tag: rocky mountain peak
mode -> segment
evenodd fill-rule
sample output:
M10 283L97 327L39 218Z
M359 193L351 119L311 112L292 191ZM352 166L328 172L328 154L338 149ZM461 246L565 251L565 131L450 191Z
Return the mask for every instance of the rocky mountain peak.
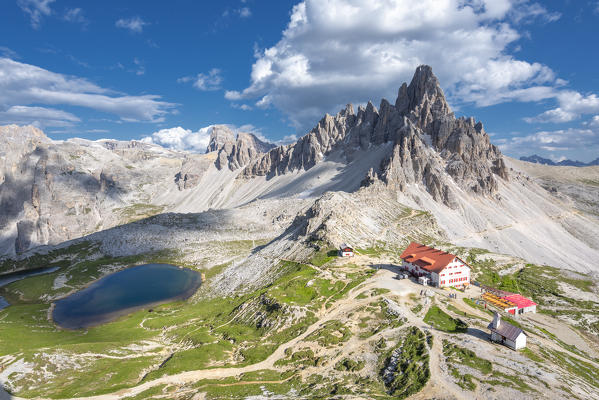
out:
M395 104L395 108L400 115L406 116L420 128L429 134L433 121L439 120L447 116L454 117L451 109L446 100L445 96L438 79L434 74L431 67L427 65L421 65L416 70L409 86L405 83L400 87Z
M267 152L276 146L258 139L254 134L241 132L236 135L227 125L215 125L212 129L209 142L207 149L207 153L218 151L218 155L215 164L219 170L227 166L233 171L244 166L259 155Z
M207 153L220 150L226 147L232 147L236 140L236 137L232 130L226 125L214 125L211 132L208 146L206 152Z
M455 118L438 80L430 66L422 65L417 68L410 83L401 85L394 105L383 99L378 110L371 101L359 107L356 115L353 111L353 106L349 105L334 116L326 114L309 133L291 145L278 147L259 157L246 166L240 177L265 176L269 177L300 169L309 169L333 151L342 151L348 161L355 159L356 152L377 148L384 144L393 143L392 149L382 160L379 166L374 166L362 183L368 185L378 177L391 187L404 191L408 183L423 184L435 200L454 207L453 192L456 185L466 190L485 195L493 195L499 186L495 176L508 180L508 175L500 150L491 144L482 124L471 118Z

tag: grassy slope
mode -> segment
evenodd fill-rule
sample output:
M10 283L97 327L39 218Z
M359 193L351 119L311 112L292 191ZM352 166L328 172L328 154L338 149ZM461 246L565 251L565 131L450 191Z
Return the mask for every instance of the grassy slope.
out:
M140 311L114 322L84 331L65 331L57 329L47 319L49 304L39 300L40 293L62 294L51 289L52 284L62 269L54 273L17 282L6 287L4 293L14 301L14 305L0 312L0 354L13 354L32 364L37 372L15 382L23 388L19 395L59 397L94 395L113 391L136 383L144 376L144 380L188 370L205 368L215 365L238 366L252 364L264 359L283 343L303 332L307 326L315 321L313 311L320 308L326 300L339 298L374 271L362 270L347 274L347 281L333 281L316 277L316 271L308 265L286 262L281 262L282 277L268 287L242 297L206 300L199 302L178 302L155 307L152 312ZM99 275L98 269L109 264L127 264L135 262L166 261L177 262L164 255L114 259L104 258L82 262L69 269L69 275L76 275L82 285ZM51 366L48 371L55 376L42 377L39 366L47 365L47 358L61 354L76 358L78 354L88 353L105 354L116 349L132 358L104 358L93 360L93 356L78 365L62 365L62 372ZM299 307L307 310L302 316L294 319L292 324L270 330L268 322L261 325L240 315L240 306L253 302L257 303L266 316L264 322L284 321L289 315L289 307ZM158 349L148 356L139 356L122 349L147 339L160 344ZM43 385L35 382L36 377L47 383ZM264 298L271 302L268 307L263 304Z
M146 355L125 359L100 359L77 366L63 365L64 371L54 371L55 377L42 385L32 379L16 382L29 389L17 393L26 396L41 395L51 397L82 396L109 392L133 385L145 376L144 380L188 370L219 366L248 365L264 359L280 344L298 335L315 321L314 312L340 298L375 271L346 265L343 279L323 279L311 265L281 262L282 277L268 287L242 297L195 302L179 302L156 307L152 313L140 311L115 322L82 332L57 331L47 320L48 304L39 301L39 295L45 292L64 269L50 275L32 278L30 286L18 282L7 287L7 293L21 303L0 312L0 354L17 354L26 361L41 366L48 362L39 354L76 356L85 353L105 354L116 348L131 356L136 352L124 350L127 346L145 340L159 341L160 347ZM199 382L194 386L203 388L210 398L237 398L242 395L262 394L262 386L276 393L287 393L291 387L325 397L344 392L350 381L322 381L317 376L302 381L292 374L271 371L259 374L221 380ZM562 296L555 282L559 277L554 270L529 265L530 273L514 272L505 278L496 273L500 267L477 258L471 261L480 279L507 287L514 285L537 294L540 286L550 288L549 294ZM99 273L99 269L108 265L152 261L177 263L177 258L167 253L139 257L86 261L69 268L78 275L73 286L82 285ZM398 319L387 317L386 302L377 301L368 306L369 316L358 324L361 330L356 336L366 340L384 329L397 329L402 323ZM240 315L241 305L255 304L266 317L261 322L278 322L290 317L290 307L298 307L305 311L305 315L278 329L269 329ZM326 347L340 346L353 336L337 321L330 321L312 339ZM385 399L387 389L382 383L365 382L355 373L360 371L359 363L342 362L337 367L352 383ZM425 321L445 331L453 332L465 329L465 325L434 306L427 313ZM332 270L332 249L326 248L315 254L309 263ZM297 368L318 362L314 354L289 354L289 365ZM593 290L589 280L569 278L571 284L584 290ZM511 379L494 374L488 381L508 385ZM468 365L469 356L458 352L457 362ZM78 257L87 254L93 250L82 247L73 252ZM367 251L373 255L395 253L374 248ZM422 371L414 374L414 382L421 382L426 373ZM219 268L206 271L209 279ZM53 260L35 260L35 265ZM465 377L465 386L474 381ZM152 389L151 393L158 393L163 389ZM561 355L551 354L557 361ZM383 291L370 294L379 296Z

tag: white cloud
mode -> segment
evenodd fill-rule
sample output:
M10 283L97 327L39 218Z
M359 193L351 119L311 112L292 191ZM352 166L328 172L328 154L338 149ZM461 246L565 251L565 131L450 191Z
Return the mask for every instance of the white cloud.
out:
M20 57L16 52L9 48L4 46L0 46L0 57L4 57L14 59L19 59Z
M247 104L230 103L233 108L240 109L244 111L248 111L253 110L253 107L252 107Z
M193 82L192 86L199 90L204 91L211 91L220 89L223 78L222 78L220 69L214 68L207 73L199 73L195 76L189 76L177 79L177 82L182 83Z
M74 23L78 23L84 26L84 27L88 25L89 24L89 20L85 17L83 10L80 8L74 8L70 9L67 9L64 14L62 18L66 21Z
M145 67L142 61L137 58L133 58L135 59L133 60L136 67L134 71L136 75L140 76L145 74Z
M205 152L209 142L210 134L212 130L212 126L208 126L200 129L196 132L180 127L178 127L163 129L153 133L149 136L143 138L142 141L148 143L154 143L170 149L178 150L182 150L202 153Z
M281 139L275 142L276 145L285 145L293 143L297 141L298 139L297 135L293 134L289 135L284 136L282 139Z
M52 14L52 10L49 6L56 0L17 0L17 4L25 13L29 15L30 19L31 26L35 29L39 29L41 26L41 22L43 17L48 16Z
M230 100L254 99L261 108L271 104L280 109L298 127L307 128L325 112L335 112L347 102L361 103L384 96L393 100L401 83L410 79L416 67L421 64L431 64L453 103L470 102L483 106L509 101L536 101L554 96L556 77L550 68L542 64L515 59L508 47L521 37L516 28L518 23L535 19L553 20L557 17L538 4L524 0L478 0L465 2L460 0L426 0L415 2L380 0L305 0L293 8L288 25L278 43L257 53L250 77L250 85L242 91L227 90L225 97Z
M180 127L176 127L160 130L149 135L140 140L146 143L154 143L173 150L188 151L198 153L203 153L206 151L214 125L210 125L194 131ZM240 132L251 133L264 142L270 142L262 134L259 129L250 124L240 126L226 125L236 134Z
M559 107L546 111L533 118L526 118L526 122L545 122L560 123L569 122L580 118L582 115L595 114L599 113L599 97L595 94L584 95L574 91L565 90L560 92L556 95Z
M252 15L251 10L247 7L243 7L236 10L236 11L241 18L248 18Z
M225 98L229 100L238 100L242 99L242 96L240 92L236 91L225 91Z
M525 135L516 135L509 138L497 139L496 142L502 151L517 156L536 154L546 154L553 155L551 159L563 158L591 160L597 158L597 149L599 146L599 118L593 118L591 122L587 123L580 127L547 131L541 131Z
M130 18L122 18L116 21L115 26L121 28L127 29L133 33L141 33L146 25L150 24L138 16Z
M538 3L532 3L520 0L516 0L515 2L518 6L511 9L510 15L516 23L523 22L531 22L539 19L544 22L553 22L558 20L561 16L561 14L557 12L550 12L544 7Z
M52 72L36 66L19 62L6 58L0 58L0 110L9 110L12 106L65 105L82 107L117 115L123 121L161 122L168 113L173 111L175 104L161 101L159 96L150 94L137 96L117 93L101 87L85 79Z
M39 107L17 106L12 106L5 111L0 111L0 119L3 124L33 125L39 128L50 127L64 127L71 126L75 123L81 120L73 114L58 109Z

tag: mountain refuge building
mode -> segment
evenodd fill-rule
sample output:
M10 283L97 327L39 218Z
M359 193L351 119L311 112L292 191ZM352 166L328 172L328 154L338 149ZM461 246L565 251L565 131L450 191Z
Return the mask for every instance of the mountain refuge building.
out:
M349 246L345 244L342 244L339 249L339 256L342 257L353 257L354 255L354 249Z
M507 311L512 314L517 315L531 312L536 313L537 304L531 300L519 294L514 294L502 297L503 300L506 300L514 304L517 308Z
M435 287L448 287L465 286L470 284L471 273L471 269L465 262L455 255L441 250L426 246L419 243L411 242L401 255L402 262L402 268L410 272L417 277L424 277L428 278L428 284Z
M502 321L499 313L495 312L493 321L488 326L491 332L491 341L503 344L512 349L517 350L526 347L526 335L523 330L511 324Z

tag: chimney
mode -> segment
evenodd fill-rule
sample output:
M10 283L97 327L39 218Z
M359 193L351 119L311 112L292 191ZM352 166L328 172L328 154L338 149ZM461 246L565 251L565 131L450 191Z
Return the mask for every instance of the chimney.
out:
M499 314L500 313L495 312L494 317L492 324L492 326L494 329L498 329L501 323L501 318Z

